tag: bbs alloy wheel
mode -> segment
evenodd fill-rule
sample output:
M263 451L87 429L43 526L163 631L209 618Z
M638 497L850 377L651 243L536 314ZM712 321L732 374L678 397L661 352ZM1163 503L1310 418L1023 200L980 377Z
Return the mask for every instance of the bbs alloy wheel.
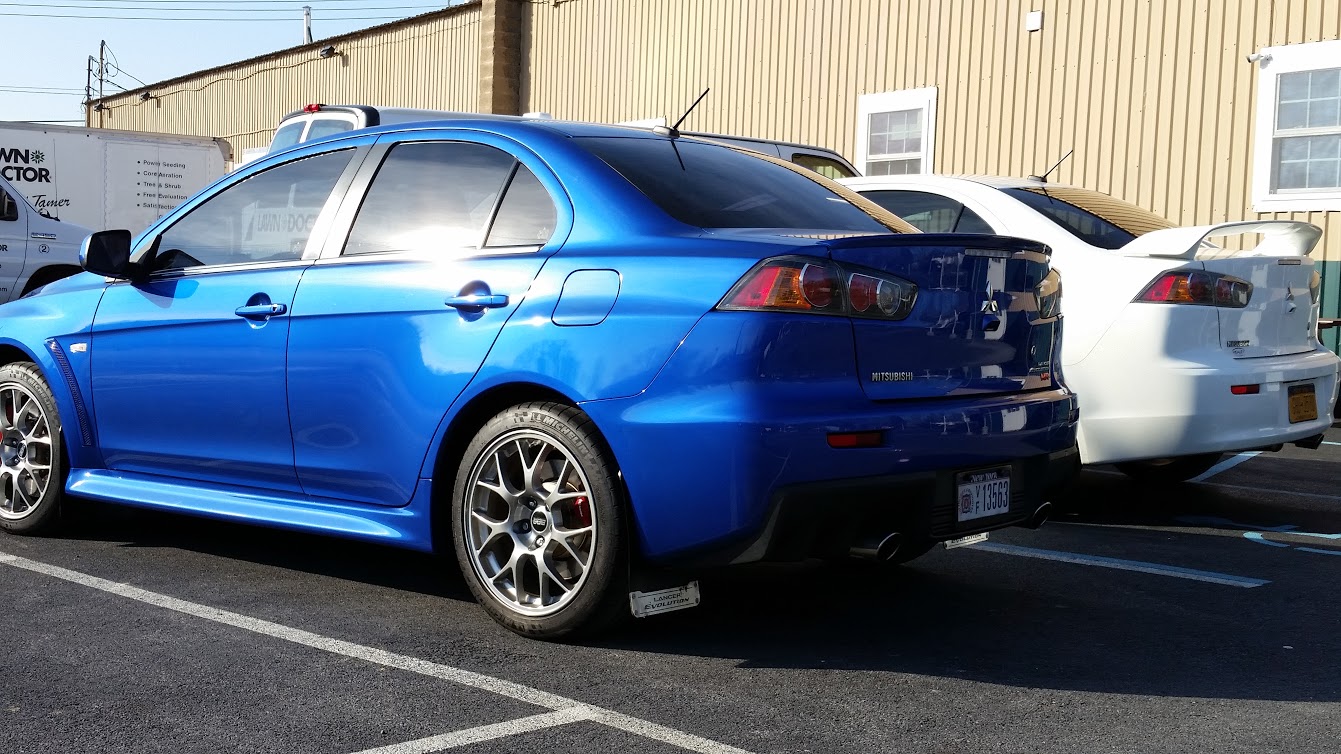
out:
M622 504L612 462L591 422L579 410L559 404L541 403L519 405L495 417L482 428L464 454L452 504L457 557L475 596L496 620L517 632L538 637L555 637L605 624L625 598L618 573L625 561Z
M0 368L0 527L16 533L39 533L55 526L58 521L64 482L61 427L53 396L37 367L29 363L13 363Z

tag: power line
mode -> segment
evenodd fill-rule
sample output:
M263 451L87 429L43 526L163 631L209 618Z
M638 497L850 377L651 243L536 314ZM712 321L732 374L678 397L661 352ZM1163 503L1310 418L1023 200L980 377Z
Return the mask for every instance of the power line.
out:
M74 18L92 20L183 21L234 22L259 22L274 23L288 20L277 18L240 18L218 17L194 17L190 18L158 16L140 17L110 16L96 16L69 14L35 14L4 12L0 12L0 16L43 18ZM403 15L394 16L355 16L325 17L318 20L324 21L373 20L394 20L408 17Z
M131 2L150 4L179 5L184 4L201 4L202 0L108 0L108 3ZM260 5L275 5L280 3L267 0L210 0L209 5L243 4ZM309 3L315 8L328 3L338 3L357 2L365 6L380 0L313 0ZM465 4L471 0L454 0L437 4L431 7L445 8ZM375 10L381 9L375 5L358 9ZM240 8L241 11L255 10L255 8ZM97 2L98 7L102 7L104 3ZM289 0L283 0L284 4L289 5ZM33 7L42 7L40 4Z
M0 88L9 89L21 89L41 91L60 92L82 92L83 90L79 88L69 87L51 87L36 85L6 84L0 84Z
M77 96L81 97L85 96L85 92L65 92L43 91L31 91L0 86L0 93L4 93L23 94L39 96Z
M280 9L270 8L245 8L239 9L200 7L180 7L166 8L139 5L121 6L78 4L45 4L0 2L0 6L13 6L30 8L99 9L115 11L136 10L145 10L168 13L177 12L203 12L218 13L255 12L294 15L297 11L291 8ZM410 5L363 7L356 10L413 10L440 9L445 7L436 3L432 5ZM313 10L323 10L319 7L314 5Z

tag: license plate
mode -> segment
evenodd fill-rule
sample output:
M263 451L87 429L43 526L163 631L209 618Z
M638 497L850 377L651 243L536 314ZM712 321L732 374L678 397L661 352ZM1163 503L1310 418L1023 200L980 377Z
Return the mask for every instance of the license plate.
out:
M952 549L969 546L988 540L988 532L982 532L977 534L945 541L944 545L946 549Z
M992 469L960 473L957 478L957 521L962 522L1002 514L1009 512L1011 495L1010 484L1010 466Z
M685 586L646 592L636 591L630 593L630 602L632 614L636 617L641 618L662 613L696 607L701 601L698 581L691 581Z
M1318 419L1317 404L1314 384L1289 385L1287 389L1289 422L1294 423Z

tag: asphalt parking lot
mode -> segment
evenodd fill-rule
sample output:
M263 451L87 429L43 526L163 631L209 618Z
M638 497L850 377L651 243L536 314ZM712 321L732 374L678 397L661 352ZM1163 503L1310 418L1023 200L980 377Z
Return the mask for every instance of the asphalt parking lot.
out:
M92 508L63 539L0 538L0 752L430 752L814 752L1336 752L1341 736L1341 432L1334 428L1323 448L1237 457L1203 481L1150 490L1106 469L1088 470L1044 529L997 532L985 546L935 552L899 570L878 574L814 563L749 567L704 577L702 607L631 624L625 631L582 645L543 644L507 634L473 604L461 579L443 561L389 549L121 509Z

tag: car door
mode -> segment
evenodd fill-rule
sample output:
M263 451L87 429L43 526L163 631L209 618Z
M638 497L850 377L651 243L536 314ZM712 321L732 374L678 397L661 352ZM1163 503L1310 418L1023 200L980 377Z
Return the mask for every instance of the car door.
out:
M298 281L318 250L313 231L324 214L333 214L341 176L349 169L355 148L305 156L250 175L231 184L166 222L134 257L151 271L143 280L109 283L94 319L91 342L92 396L98 437L107 468L209 482L298 492L286 398L285 363L290 311Z
M24 198L8 191L4 187L0 187L0 302L5 302L17 294L12 290L25 264L28 241L29 210L24 205Z
M368 185L362 201L347 200L336 222L337 229L348 228L347 238L333 233L323 257L304 276L295 297L289 345L289 402L299 479L309 495L396 507L410 501L429 444L449 405L468 384L549 254L562 243L572 212L559 184L535 156L511 142L477 134L487 144L420 132L412 138L383 137L355 181L355 190Z

